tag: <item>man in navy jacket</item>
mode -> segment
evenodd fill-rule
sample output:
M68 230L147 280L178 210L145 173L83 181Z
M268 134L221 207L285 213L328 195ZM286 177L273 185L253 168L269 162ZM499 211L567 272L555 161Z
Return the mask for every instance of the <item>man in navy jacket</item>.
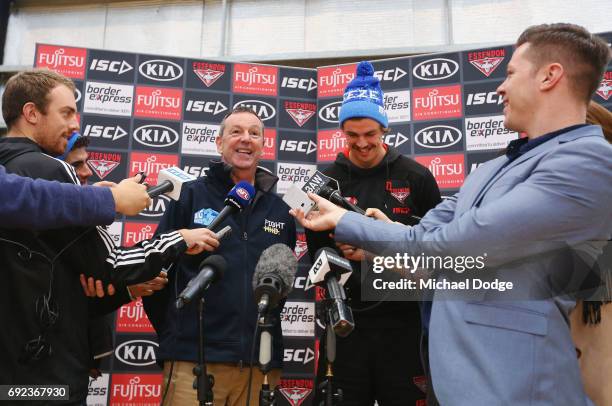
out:
M266 169L257 166L263 150L264 132L263 123L251 109L236 108L222 121L216 143L223 162L211 162L207 175L183 186L179 201L172 201L157 229L158 234L177 227L206 227L223 208L225 198L235 183L246 181L254 185L256 190L253 202L240 213L230 217L223 223L232 226L232 235L220 241L220 246L214 253L221 255L227 260L228 265L222 279L211 285L205 293L204 339L207 373L214 375L214 404L241 406L246 404L251 347L258 345L252 341L257 317L257 308L254 298L252 284L254 270L262 251L274 243L283 243L294 249L296 237L294 220L288 213L288 206L271 190L278 179ZM174 306L176 296L199 271L198 265L203 259L202 255L189 258L182 256L169 276L168 287L152 296L143 299L145 309L158 335L159 349L155 359L164 366L164 379L165 405L197 404L196 393L192 386L194 378L192 371L198 357L197 301L179 311ZM267 375L272 388L279 381L282 356L282 337L280 323L280 307L271 312L276 324L272 330L273 338L272 371ZM263 378L259 370L254 370L251 388L251 404L256 405Z

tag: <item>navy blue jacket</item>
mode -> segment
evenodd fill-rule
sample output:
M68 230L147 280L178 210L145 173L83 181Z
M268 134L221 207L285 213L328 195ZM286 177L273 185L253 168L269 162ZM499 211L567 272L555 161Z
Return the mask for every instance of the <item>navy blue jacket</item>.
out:
M5 228L50 229L71 226L102 225L113 223L115 214L115 206L112 194L108 188L98 187L85 187L42 180L36 180L11 174L7 174L4 167L0 164L0 190L4 196L0 201L0 224Z
M222 362L244 364L249 363L253 333L257 317L252 284L254 270L262 251L274 243L283 243L293 249L296 241L296 231L294 219L288 214L289 208L271 189L278 179L267 170L258 167L255 180L256 195L252 205L223 222L222 226L231 225L233 234L221 241L220 247L213 253L222 255L227 261L228 266L222 279L211 285L205 293L205 354L207 362ZM178 312L173 303L190 279L197 275L199 263L210 253L205 253L197 256L182 256L169 273L169 284L165 289L143 300L146 312L157 333L160 346L157 355L157 360L161 363L166 360L197 361L198 336L197 323L197 305L195 301ZM222 163L213 161L206 176L184 185L178 202L172 200L156 231L160 233L170 229L203 227L201 217L202 210L211 209L220 212L224 206L224 198L234 185L230 177L230 168ZM282 338L280 322L280 307L273 314L277 319L273 339L274 346L272 367L280 367L282 360Z

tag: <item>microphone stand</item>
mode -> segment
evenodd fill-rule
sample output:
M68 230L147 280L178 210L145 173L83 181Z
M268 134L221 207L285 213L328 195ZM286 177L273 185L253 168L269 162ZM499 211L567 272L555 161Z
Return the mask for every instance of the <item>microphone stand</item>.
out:
M214 376L207 374L204 350L204 322L203 318L204 312L204 298L202 297L199 302L198 316L199 336L198 359L198 365L194 367L193 372L196 377L194 381L194 388L197 389L197 398L200 406L213 406L213 393L212 389L214 385Z
M268 312L258 316L260 345L259 368L264 376L259 395L259 406L275 406L274 388L270 388L267 375L271 368L272 348L272 329L274 325L271 321Z
M320 304L317 304L318 317L324 321L326 333L326 345L325 350L327 368L326 369L326 379L317 386L323 396L323 401L321 404L325 406L333 406L338 403L341 404L343 400L343 392L341 388L334 388L333 381L333 363L335 362L336 354L336 335L331 321L332 317L331 313L332 309L330 305L332 299L326 298Z

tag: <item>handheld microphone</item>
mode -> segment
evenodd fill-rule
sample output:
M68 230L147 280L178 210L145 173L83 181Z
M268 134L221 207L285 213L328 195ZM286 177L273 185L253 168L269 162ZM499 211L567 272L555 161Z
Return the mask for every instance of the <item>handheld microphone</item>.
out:
M325 285L327 292L329 302L328 315L329 321L336 335L343 337L348 336L354 328L354 321L351 308L345 304L346 296L343 287L342 287L352 272L352 269L349 261L341 257L329 248L321 248L317 253L317 258L309 273L309 282L313 285Z
M181 309L195 299L198 299L207 288L213 283L222 278L224 272L227 266L226 260L220 255L212 255L203 260L199 267L200 271L198 275L191 279L185 288L178 297L175 304L177 309Z
M341 195L339 191L332 188L328 186L322 186L319 190L317 194L322 197L328 200L336 205L341 207L349 211L355 212L362 215L365 215L365 210L352 203ZM421 217L414 215L409 215L412 219L417 221L421 221Z
M325 185L320 188L317 194L322 197L337 205L346 209L346 210L355 212L359 214L365 215L365 211L359 207L355 205L342 196L338 190L335 190L330 187Z
M234 186L229 192L224 202L224 207L214 220L207 226L207 228L214 231L226 218L233 214L241 211L246 207L251 204L255 194L255 188L249 183L245 181L241 181Z
M158 184L148 189L147 192L151 198L154 198L164 194L174 200L179 200L180 195L183 184L196 179L195 177L183 171L177 167L171 167L160 171L158 175Z
M252 281L255 299L258 304L258 313L263 314L269 309L275 308L282 299L287 297L292 288L298 265L297 260L291 249L286 244L278 243L269 247L263 251L256 266Z

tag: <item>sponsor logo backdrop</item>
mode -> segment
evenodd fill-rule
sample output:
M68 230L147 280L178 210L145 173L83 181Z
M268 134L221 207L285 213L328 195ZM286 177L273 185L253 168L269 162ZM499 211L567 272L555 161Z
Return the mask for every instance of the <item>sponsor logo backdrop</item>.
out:
M344 87L354 76L356 64L320 67L316 70L244 63L234 63L38 44L34 65L55 70L73 79L76 85L82 133L91 138L89 164L94 174L91 181L107 180L117 181L141 171L148 173L148 183L156 184L158 171L171 166L178 166L195 176L204 176L209 162L220 157L214 144L222 117L236 105L247 105L261 116L266 126L262 165L280 177L276 190L282 195L293 182L303 184L315 171L331 164L338 152L345 150L347 142L338 127L338 115ZM373 61L375 74L380 78L391 130L384 140L431 170L444 196L452 196L461 186L465 178L481 164L499 155L509 142L521 135L504 128L501 101L494 91L504 78L513 47L502 46L459 52ZM124 306L115 315L115 352L103 362L104 376L90 383L88 405L154 405L161 399L162 376L155 362L156 337L141 304L138 300ZM277 400L278 405L310 406L313 398L315 364L320 361L314 335L321 332L320 324L315 320L314 302L317 289L304 290L310 262L303 231L299 232L295 252L300 264L292 292L283 311L282 322L285 366ZM137 216L120 218L108 228L117 244L132 245L152 235L169 201L163 197L155 199L150 207ZM612 63L593 99L612 110ZM604 38L612 41L612 33L604 33Z

